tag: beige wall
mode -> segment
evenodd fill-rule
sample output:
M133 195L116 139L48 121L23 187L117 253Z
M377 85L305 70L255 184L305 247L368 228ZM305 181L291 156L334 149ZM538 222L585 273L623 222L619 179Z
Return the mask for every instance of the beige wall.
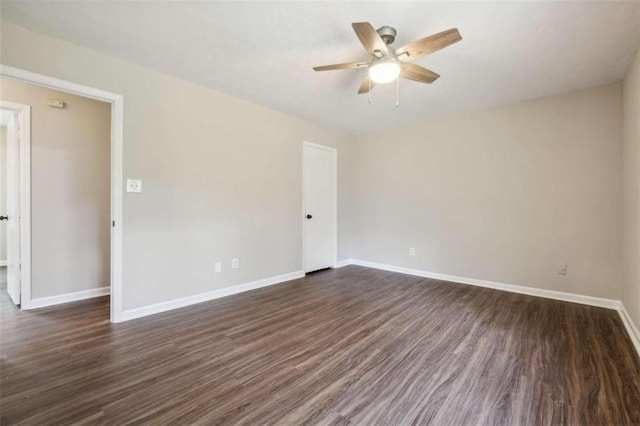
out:
M143 194L124 194L124 309L129 309L299 270L301 266L301 140L307 140L339 148L339 259L354 258L466 277L616 299L621 298L622 238L622 89L620 83L501 108L426 121L390 131L354 137L172 77L3 22L0 61L5 64L125 95L125 177L143 179ZM241 270L229 270L231 257L240 257ZM568 276L556 274L558 263L568 263ZM224 261L223 274L213 273L213 262ZM408 256L408 247L416 247L416 257Z
M303 140L338 147L339 201L339 236L346 235L349 196L347 183L349 150L343 148L350 139L348 135L212 90L3 22L1 30L0 63L121 94L124 98L124 176L142 179L144 193L124 195L123 252L123 308L129 309L196 294L264 278L301 270L302 209L301 162ZM224 261L223 274L214 274L214 261ZM230 259L240 258L241 269L230 270ZM344 258L344 245L341 239L339 258Z
M622 301L636 326L640 328L640 50L639 50L632 65L629 70L624 81L623 107L624 113L624 140L623 144L624 172L624 250L624 278L622 292Z
M32 168L31 185L32 197L32 298L39 298L109 286L110 191L110 104L12 80L0 79L0 95L2 99L31 106ZM47 106L47 99L61 99L67 104L63 110Z
M356 201L358 222L355 256L359 259L451 275L615 299L620 298L621 264L621 84L611 85L518 104L507 107L427 121L389 131L359 136L355 148ZM555 270L560 263L568 263L568 275L558 275ZM411 246L417 251L414 257L407 255Z
M0 126L0 215L6 215L6 177L7 179L6 170L6 156L7 130L6 126ZM0 221L0 261L7 261L6 229L6 221Z

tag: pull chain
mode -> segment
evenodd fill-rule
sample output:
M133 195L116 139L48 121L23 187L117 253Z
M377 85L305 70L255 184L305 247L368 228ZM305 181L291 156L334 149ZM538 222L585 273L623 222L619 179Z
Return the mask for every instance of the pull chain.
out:
M400 104L399 101L399 78L397 78L396 81L396 106L398 109ZM372 105L371 86L371 80L369 77L368 82L368 103Z

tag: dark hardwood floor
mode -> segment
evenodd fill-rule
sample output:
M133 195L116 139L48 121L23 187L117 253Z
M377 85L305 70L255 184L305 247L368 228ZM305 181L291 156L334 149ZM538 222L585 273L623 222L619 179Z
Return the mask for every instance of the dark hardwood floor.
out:
M298 280L121 324L109 324L107 297L29 313L16 310L3 291L1 299L1 336L0 407L2 424L117 424L134 423L163 424L335 424L388 425L411 424L459 425L640 425L640 362L616 312L608 310L351 266L317 273Z

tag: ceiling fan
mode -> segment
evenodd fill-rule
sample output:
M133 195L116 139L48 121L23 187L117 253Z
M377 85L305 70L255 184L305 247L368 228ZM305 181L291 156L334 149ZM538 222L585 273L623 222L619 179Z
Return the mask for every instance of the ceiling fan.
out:
M421 66L411 63L414 60L449 46L463 39L456 28L451 29L414 41L404 46L394 50L390 48L396 37L396 30L389 26L384 26L376 30L369 22L351 23L354 31L367 52L372 55L371 61L354 62L314 67L314 71L321 71L368 68L368 73L358 90L358 94L368 93L377 84L382 84L390 82L402 77L415 81L430 84L440 77L438 74Z

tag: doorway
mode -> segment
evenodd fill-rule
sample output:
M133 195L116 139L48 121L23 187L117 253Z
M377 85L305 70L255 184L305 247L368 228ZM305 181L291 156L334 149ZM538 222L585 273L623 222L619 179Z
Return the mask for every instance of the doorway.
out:
M337 149L304 141L303 149L303 269L306 273L335 266L337 254Z
M51 89L89 99L105 102L110 112L110 118L107 119L106 126L110 134L107 141L107 183L106 191L108 203L104 222L107 242L106 250L108 254L106 265L102 266L107 270L107 281L102 288L95 289L91 288L48 297L40 297L30 293L33 289L30 281L32 265L29 259L21 258L20 285L21 293L20 297L21 309L33 309L103 295L110 294L110 318L112 322L122 321L122 222L122 192L123 114L123 99L120 95L11 67L0 65L0 77L31 84L38 87ZM27 229L27 236L31 229L32 221L24 221L25 214L31 212L30 208L20 213L23 219L21 230ZM83 184L82 179L75 179L74 183ZM28 239L25 235L21 235L21 241ZM21 251L31 252L21 247Z
M108 103L24 82L2 78L2 102L19 102L24 110L30 109L31 122L17 122L21 114L17 106L7 129L7 254L7 288L12 300L26 309L45 307L109 294L110 210L110 173L111 107ZM30 233L30 262L20 249L23 244L19 237ZM18 145L26 147L28 138L17 136L21 131L30 128L30 155L24 155ZM22 271L30 271L30 284L22 295L21 289ZM31 207L19 205L21 200L30 200ZM20 174L19 169L32 172ZM30 220L26 220L25 214L30 215ZM30 195L24 192L30 188Z

